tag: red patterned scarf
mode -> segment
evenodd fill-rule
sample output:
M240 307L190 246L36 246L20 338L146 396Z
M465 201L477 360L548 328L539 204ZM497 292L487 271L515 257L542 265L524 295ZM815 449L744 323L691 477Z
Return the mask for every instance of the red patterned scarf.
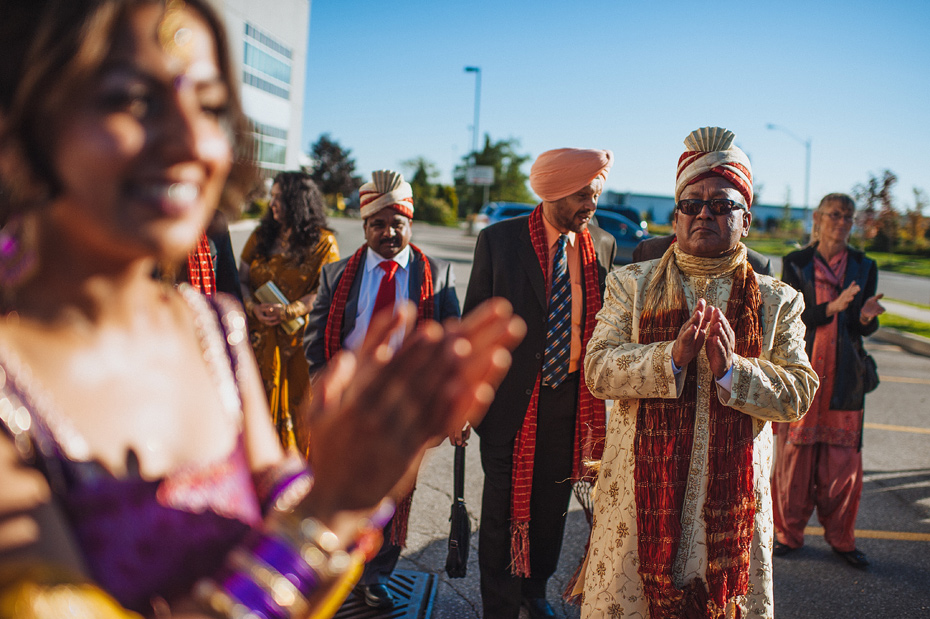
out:
M329 361L342 347L342 327L346 306L350 292L359 268L364 260L368 246L364 245L349 258L341 280L334 291L324 335L325 345L325 358ZM432 320L434 312L433 291L433 284L430 264L426 256L418 247L411 243L409 246L414 254L419 258L423 265L423 270L418 307L417 326L427 320Z
M713 389L709 403L708 480L707 497L703 509L708 557L706 584L699 579L682 590L675 587L672 573L682 533L681 518L693 447L697 394L697 363L695 359L688 366L683 395L676 399L656 398L641 400L637 416L634 475L637 514L639 570L653 619L723 617L727 602L748 592L750 549L755 511L753 476L753 422L751 417L721 404ZM761 297L755 275L744 258L736 268L726 315L736 334L736 354L754 359L761 353L762 329L760 317ZM647 303L641 316L639 342L643 344L674 340L681 326L690 316L682 291L664 312ZM663 259L658 268L667 267L666 277L679 277L674 260Z
M326 360L331 359L342 347L342 326L349 294L359 269L364 261L368 245L363 245L349 259L343 274L334 292L324 334ZM430 264L425 254L412 243L408 245L423 265L423 269L417 313L417 326L434 318L434 291ZM389 543L401 547L405 546L411 505L414 488L408 495L398 502Z
M207 296L213 296L216 290L216 284L212 258L208 239L205 233L203 233L194 249L189 253L187 261L188 275L188 281L195 290Z
M530 577L529 540L530 506L536 438L538 401L541 377L538 373L525 418L515 444L512 475L511 524L511 570L514 575ZM586 462L600 459L603 450L605 433L605 403L593 397L582 379L579 385L576 411L575 434L572 474L572 483L593 482L595 475L585 467ZM585 351L596 324L596 316L603 302L598 280L598 266L592 238L587 229L577 235L580 245L584 286L584 325L579 364L583 368ZM549 276L549 251L543 220L542 209L539 205L529 216L529 230L532 243L546 281L547 298L550 285Z

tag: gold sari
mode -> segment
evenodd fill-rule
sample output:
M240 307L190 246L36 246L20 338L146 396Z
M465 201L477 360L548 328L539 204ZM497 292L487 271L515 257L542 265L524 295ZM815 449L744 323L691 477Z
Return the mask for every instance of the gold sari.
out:
M306 443L306 430L293 415L309 387L309 368L302 349L303 329L289 336L280 326L268 326L249 315L250 340L259 366L273 421L282 444L286 449L295 446L304 454ZM326 264L340 260L338 247L333 233L324 229L316 246L297 254L289 251L267 257L256 254L257 236L253 231L243 250L241 258L249 267L248 287L251 294L268 281L273 281L290 302L318 290L321 268Z

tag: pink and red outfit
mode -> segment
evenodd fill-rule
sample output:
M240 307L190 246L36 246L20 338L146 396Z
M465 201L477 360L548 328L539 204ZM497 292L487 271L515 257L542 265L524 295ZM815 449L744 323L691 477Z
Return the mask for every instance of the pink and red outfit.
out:
M861 338L877 329L877 320L863 326L858 319L863 301L876 293L877 275L874 263L857 250L847 249L827 261L812 247L785 256L783 280L804 292L806 309L803 316L807 329L806 340L810 361L820 380L820 387L805 418L789 424L776 424L777 453L773 479L774 518L777 540L794 549L804 544L804 530L815 508L825 531L825 539L835 549L842 552L855 550L855 523L862 490L863 474L860 444L862 431L863 409L846 410L835 407L835 392L846 389L851 382L861 380L859 376L846 376L838 362L841 338ZM826 306L854 281L858 281L860 273L868 273L864 281L859 281L860 293L845 311L830 317L826 317Z

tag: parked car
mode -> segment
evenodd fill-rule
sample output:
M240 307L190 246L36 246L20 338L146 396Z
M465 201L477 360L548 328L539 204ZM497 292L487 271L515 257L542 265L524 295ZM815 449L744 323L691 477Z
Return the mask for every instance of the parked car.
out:
M522 215L527 215L537 206L533 204L506 202L490 202L484 206L475 216L469 228L471 234L476 234L488 226L503 220Z
M598 211L608 211L613 213L617 213L637 223L644 233L648 233L648 225L646 221L637 210L631 207L618 204L598 204L597 207Z
M639 242L650 237L636 222L620 214L609 211L602 211L600 206L593 217L594 224L611 235L616 239L617 249L614 264L629 264L632 260L632 253Z

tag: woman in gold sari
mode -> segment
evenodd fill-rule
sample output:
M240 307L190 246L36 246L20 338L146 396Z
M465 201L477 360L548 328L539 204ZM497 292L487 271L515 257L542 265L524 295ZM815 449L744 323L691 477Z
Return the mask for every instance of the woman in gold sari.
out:
M241 256L240 275L244 302L249 321L250 337L270 406L272 418L284 448L295 446L303 453L306 446L306 429L294 413L309 387L308 365L303 354L301 343L304 319L315 298L322 266L339 259L337 243L332 233L326 226L323 198L319 190L307 174L300 172L281 172L274 179L268 211L245 245ZM284 297L277 302L266 302L270 299L262 294L270 281Z

